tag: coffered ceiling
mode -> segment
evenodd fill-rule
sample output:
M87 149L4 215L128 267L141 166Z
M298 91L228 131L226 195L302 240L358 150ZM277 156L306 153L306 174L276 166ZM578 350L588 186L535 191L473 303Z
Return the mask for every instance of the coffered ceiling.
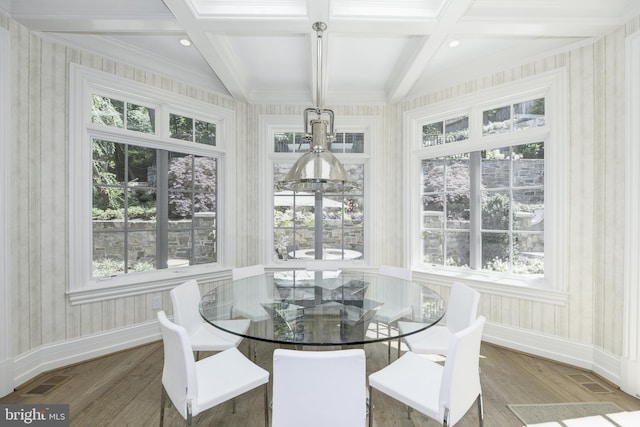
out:
M226 94L242 102L315 104L316 84L316 34L311 25L318 20L327 24L323 45L324 104L380 104L397 102L405 98L435 90L520 63L575 47L605 35L640 13L640 1L636 0L0 0L0 5L11 17L32 30L59 41ZM178 41L184 37L193 44L185 48ZM449 47L456 40L458 47Z

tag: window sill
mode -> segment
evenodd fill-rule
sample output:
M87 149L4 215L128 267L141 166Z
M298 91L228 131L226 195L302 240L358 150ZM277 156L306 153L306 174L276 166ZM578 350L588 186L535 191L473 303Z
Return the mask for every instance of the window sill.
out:
M465 271L434 267L419 267L413 269L413 278L422 281L436 285L450 286L455 282L460 282L469 285L480 292L499 296L526 300L553 305L564 306L568 304L568 292L551 288L543 278L537 279L525 279L519 276L498 274L492 274L474 271Z
M230 278L230 273L228 269L213 269L211 265L201 265L185 268L175 268L145 273L124 275L111 278L93 280L85 287L68 291L69 298L71 305L90 303L145 294L153 292L160 292L168 290L188 280L193 279L200 281L216 281Z

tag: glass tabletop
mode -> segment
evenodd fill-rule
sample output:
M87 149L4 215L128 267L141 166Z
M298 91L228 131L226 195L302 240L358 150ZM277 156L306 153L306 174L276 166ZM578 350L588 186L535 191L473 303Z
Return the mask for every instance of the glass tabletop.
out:
M283 344L323 346L363 344L391 340L408 334L400 334L396 327L387 328L386 322L398 320L416 322L410 333L417 333L437 323L445 314L445 303L440 295L425 285L381 274L358 271L321 271L291 270L279 271L233 281L222 285L203 295L200 304L200 312L205 321L224 331L247 338ZM250 320L250 327L246 329L246 319ZM384 326L376 324L380 321L385 322Z

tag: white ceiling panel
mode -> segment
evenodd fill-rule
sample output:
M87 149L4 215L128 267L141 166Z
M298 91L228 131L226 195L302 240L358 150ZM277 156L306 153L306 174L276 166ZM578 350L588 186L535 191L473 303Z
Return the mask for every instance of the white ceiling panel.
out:
M327 59L327 102L331 103L333 98L342 98L340 94L350 94L355 96L358 92L367 94L366 99L376 96L378 101L385 101L385 87L408 42L409 37L383 37L375 36L359 37L354 35L342 36L338 35L330 38Z
M330 4L332 17L345 17L372 18L372 17L385 19L394 18L434 18L438 16L443 8L446 4L448 0L397 0L393 1L385 0L332 0Z
M235 53L239 64L247 73L249 77L248 81L254 91L283 90L291 89L295 91L310 90L309 81L310 60L309 49L309 39L307 35L291 36L281 36L267 35L265 36L231 36L227 37L229 44Z
M307 0L284 0L272 1L250 0L187 0L194 14L202 18L207 17L260 17L264 18L273 17L304 17L308 14L307 7Z

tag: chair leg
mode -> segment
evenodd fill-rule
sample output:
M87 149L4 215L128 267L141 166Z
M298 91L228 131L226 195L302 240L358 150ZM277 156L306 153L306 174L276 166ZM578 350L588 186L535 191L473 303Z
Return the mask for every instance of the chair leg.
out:
M484 426L484 422L483 405L482 393L480 393L477 399L478 411L479 422L479 426L482 427Z
M449 425L449 408L445 408L444 418L442 423L443 427L448 427Z
M236 398L234 398L236 397L232 398L232 413L235 414L236 412Z
M401 338L398 338L398 343L397 354L397 358L399 359L401 355Z
M192 411L191 400L187 401L187 413L186 422L187 426L192 426Z
M165 387L161 385L161 399L160 418L160 427L163 427L164 418L164 414L166 401L166 392L164 388Z
M391 327L389 322L387 325L387 335L388 341L387 339L388 345L388 364L390 364L391 360L390 361L391 355L391 340L389 339L391 336Z
M264 387L264 407L265 423L265 427L269 427L269 420L268 409L269 405L268 398L268 385L266 382L263 387Z
M373 390L371 386L369 386L369 420L368 427L373 427L373 407L374 407L373 403L372 394L372 390Z

